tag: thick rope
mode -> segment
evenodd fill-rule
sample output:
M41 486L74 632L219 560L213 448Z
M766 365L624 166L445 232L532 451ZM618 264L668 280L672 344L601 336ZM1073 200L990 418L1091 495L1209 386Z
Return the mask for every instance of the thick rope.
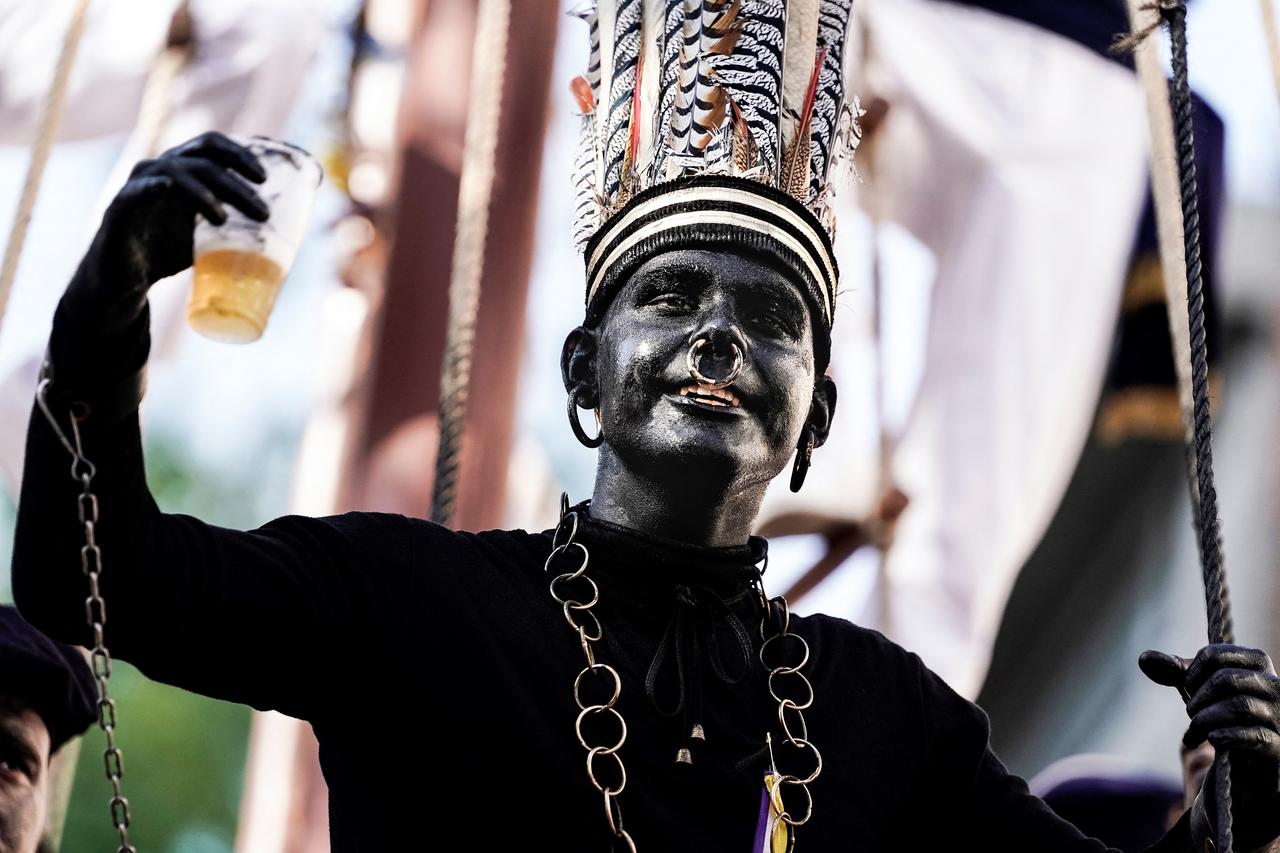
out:
M449 294L449 308L439 407L439 436L431 512L432 521L450 526L456 502L458 465L469 390L476 322L494 174L510 16L510 0L480 0L477 13L477 27L473 50L468 111Z
M1188 81L1185 0L1175 0L1162 6L1162 15L1169 24L1172 48L1173 79L1171 89L1171 103L1174 116L1184 228L1184 244L1187 273L1187 304L1192 368L1193 442L1198 510L1197 529L1208 616L1208 639L1214 643L1232 642L1233 631L1221 553L1220 525L1213 471L1203 275L1201 254L1192 106Z
M1277 15L1275 7L1275 0L1259 0L1262 14L1264 34L1267 46L1273 80L1276 90L1277 98L1280 99L1280 24L1277 20Z
M42 106L32 144L29 162L13 223L9 235L0 271L0 322L2 322L38 194L43 175L62 117L72 69L84 29L87 13L91 0L79 0L73 10L55 68L49 92Z
M1170 0L1161 5L1161 13L1170 31L1173 78L1170 97L1174 116L1183 218L1188 294L1187 304L1192 365L1193 439L1198 517L1196 526L1208 619L1208 639L1210 643L1231 643L1234 637L1222 557L1216 490L1214 482L1211 434L1211 416L1208 395L1208 370L1193 121L1188 74L1186 31L1186 0ZM1218 750L1215 761L1216 850L1231 853L1233 846L1229 757L1226 750Z
M1168 120L1160 121L1155 101L1163 101L1163 92L1154 97L1151 77L1156 64L1146 39L1158 23L1154 11L1166 22L1170 34L1173 78L1167 94L1177 161L1177 176L1185 274L1186 333L1185 344L1179 340L1183 320L1175 315L1182 301L1170 297L1171 326L1180 362L1189 359L1189 377L1184 364L1178 364L1184 411L1188 405L1189 484L1205 594L1209 643L1232 643L1233 630L1221 551L1221 540L1213 469L1204 296L1192 107L1189 87L1186 34L1186 0L1164 0L1140 7L1135 0L1129 0L1134 33L1124 45L1138 49L1138 66L1147 84L1152 117L1154 185L1159 206L1167 208L1173 200L1161 193L1164 161L1157 156L1168 146ZM1218 750L1215 761L1215 847L1221 853L1231 853L1233 845L1229 759L1226 750ZM1174 211L1163 210L1160 217L1162 243L1170 236L1164 225ZM1171 274L1166 270L1167 285Z

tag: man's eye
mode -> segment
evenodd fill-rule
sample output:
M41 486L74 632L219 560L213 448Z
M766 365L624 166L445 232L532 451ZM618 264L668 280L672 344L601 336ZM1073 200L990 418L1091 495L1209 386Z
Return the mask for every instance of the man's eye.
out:
M794 336L795 332L790 323L776 313L770 312L763 312L757 315L756 320L757 324L764 328L777 333Z
M693 306L693 301L688 297L678 293L669 292L659 294L649 300L649 304L653 306L674 308L675 309L686 309Z
M22 761L11 756L0 755L0 773L20 773L28 777L31 776L30 770Z

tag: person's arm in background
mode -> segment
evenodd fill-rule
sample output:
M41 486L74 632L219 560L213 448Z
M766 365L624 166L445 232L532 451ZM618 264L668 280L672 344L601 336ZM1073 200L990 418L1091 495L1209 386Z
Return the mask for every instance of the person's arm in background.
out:
M69 439L74 411L85 457L95 465L92 487L100 512L94 535L102 551L101 589L106 602L105 641L112 654L131 661L153 678L220 698L305 716L333 673L366 647L379 597L387 595L387 575L409 566L408 521L398 516L349 515L328 519L286 517L249 532L222 529L187 516L162 514L145 481L137 408L149 345L147 290L154 283L191 265L195 215L220 223L224 202L259 220L268 212L249 181L261 182L263 171L250 152L220 134L207 134L139 165L108 209L96 237L58 305L50 341L45 399ZM89 590L80 555L86 534L78 514L81 485L72 477L72 457L37 404L31 417L13 551L13 592L22 614L48 635L71 643L93 644L84 604Z

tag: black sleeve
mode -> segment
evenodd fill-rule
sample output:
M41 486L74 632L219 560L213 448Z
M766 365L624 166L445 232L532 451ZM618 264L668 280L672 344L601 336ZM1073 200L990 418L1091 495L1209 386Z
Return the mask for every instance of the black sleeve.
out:
M916 840L923 846L929 833L943 832L946 838L970 840L984 850L1047 853L1119 853L1096 839L1086 837L1071 824L1056 815L1044 802L1030 793L1024 780L1008 771L993 753L989 743L989 722L983 710L954 693L943 681L921 665L919 669L921 700L927 722L928 760L920 779L917 802L937 803L943 820L924 822L921 830L926 835ZM1186 814L1148 853L1192 853L1188 818Z
M86 456L97 468L92 484L100 505L96 537L102 552L101 584L107 611L105 639L111 654L130 661L154 679L215 697L311 719L317 703L332 701L335 681L349 688L352 679L369 670L368 655L385 646L382 613L395 602L412 566L410 520L402 516L358 513L329 518L282 517L252 532L223 529L188 516L161 513L146 486L137 412L113 421L87 421L82 430ZM76 512L80 485L70 476L71 458L37 407L30 422L13 550L12 584L15 600L25 617L51 637L85 646L92 642L84 611L89 586L80 566L85 534Z

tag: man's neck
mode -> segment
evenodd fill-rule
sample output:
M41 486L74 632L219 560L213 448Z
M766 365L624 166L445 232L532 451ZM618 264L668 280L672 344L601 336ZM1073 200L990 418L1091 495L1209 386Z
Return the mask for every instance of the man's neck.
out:
M611 454L605 446L601 451L591 505L591 515L596 518L646 533L693 544L718 547L743 545L749 538L764 495L765 485L754 485L742 490L724 489L722 479L692 475L662 478L633 471Z

